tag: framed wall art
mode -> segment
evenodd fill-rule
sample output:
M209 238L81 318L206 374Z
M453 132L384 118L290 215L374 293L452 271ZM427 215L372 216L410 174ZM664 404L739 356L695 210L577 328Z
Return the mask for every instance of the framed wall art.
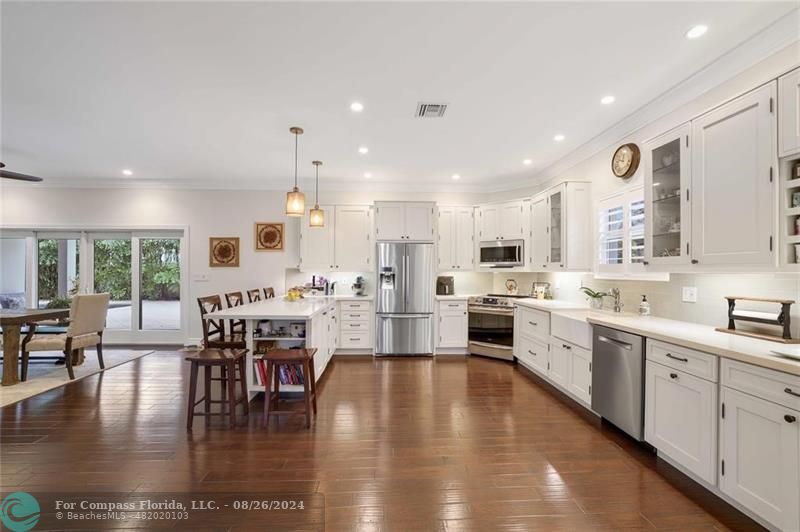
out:
M284 248L284 223L260 222L255 223L255 247L256 251L282 251Z
M209 237L209 267L239 267L240 241L239 237Z

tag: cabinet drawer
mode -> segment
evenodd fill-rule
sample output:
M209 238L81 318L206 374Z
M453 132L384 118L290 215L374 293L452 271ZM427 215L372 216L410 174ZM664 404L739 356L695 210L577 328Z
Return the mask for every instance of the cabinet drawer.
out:
M544 375L547 373L548 353L548 348L547 344L525 337L519 336L514 349L516 357L524 364L530 368L536 370Z
M722 384L726 386L796 410L800 410L800 377L728 359L722 359Z
M369 332L370 326L370 321L343 321L340 323L340 327L343 334L347 333L348 331L357 332Z
M341 301L340 304L342 311L360 311L369 312L370 308L370 301Z
M550 314L546 312L519 306L517 309L519 316L518 325L519 323L521 333L531 338L540 339L545 342L549 342L550 330Z
M369 333L363 332L342 331L342 334L340 340L340 348L357 349L364 349L371 348L370 337Z
M464 313L467 309L467 301L454 301L451 300L447 301L439 301L439 309L440 313L445 313L450 312L457 313L459 312Z
M366 311L350 311L343 309L340 315L340 319L342 322L349 321L370 321L370 313Z
M714 382L718 382L718 357L713 355L655 340L647 339L646 358L655 362Z

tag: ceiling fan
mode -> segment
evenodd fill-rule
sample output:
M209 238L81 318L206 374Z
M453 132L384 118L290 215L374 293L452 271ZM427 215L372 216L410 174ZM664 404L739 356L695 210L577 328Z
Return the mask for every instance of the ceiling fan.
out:
M5 164L0 161L0 177L3 178L12 179L31 182L40 182L44 180L41 177L33 176L10 171L4 170Z

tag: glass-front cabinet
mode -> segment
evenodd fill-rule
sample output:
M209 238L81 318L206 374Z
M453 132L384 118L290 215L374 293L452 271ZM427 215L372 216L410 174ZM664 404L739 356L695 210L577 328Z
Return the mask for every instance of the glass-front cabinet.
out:
M551 191L548 196L549 218L549 248L548 263L553 269L564 268L563 246L564 242L564 219L563 214L565 205L564 192L564 186L559 186Z
M645 201L644 205L645 221L644 265L689 263L691 254L690 243L691 228L690 219L690 144L689 140L690 124L685 124L667 133L645 143L643 152L645 168Z

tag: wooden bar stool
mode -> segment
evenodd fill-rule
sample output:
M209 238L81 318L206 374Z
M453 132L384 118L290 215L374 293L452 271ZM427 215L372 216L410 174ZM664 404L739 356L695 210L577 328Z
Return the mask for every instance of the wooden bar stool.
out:
M261 364L267 366L262 378L266 387L263 424L266 428L269 423L269 415L289 415L297 413L305 413L306 419L306 428L310 428L312 408L316 416L316 391L314 362L313 358L317 351L316 347L306 349L285 349L269 351L261 358ZM278 410L280 388L279 367L285 365L295 365L300 364L303 369L303 380L305 411L294 410ZM274 390L270 391L270 380L272 380Z
M185 360L191 363L190 383L188 400L187 431L192 428L194 416L229 416L230 427L234 428L236 423L235 414L236 406L242 402L244 409L244 414L249 415L248 394L246 380L246 349L217 349L213 348L203 350L186 357ZM200 367L204 367L204 394L202 398L196 399L198 373ZM220 381L222 385L222 398L214 401L211 394L211 381ZM215 366L220 368L221 377L216 378L212 377L212 370ZM211 413L211 404L221 404L219 413ZM240 382L241 396L236 398L236 380ZM203 412L195 412L196 406L201 402L205 403Z

